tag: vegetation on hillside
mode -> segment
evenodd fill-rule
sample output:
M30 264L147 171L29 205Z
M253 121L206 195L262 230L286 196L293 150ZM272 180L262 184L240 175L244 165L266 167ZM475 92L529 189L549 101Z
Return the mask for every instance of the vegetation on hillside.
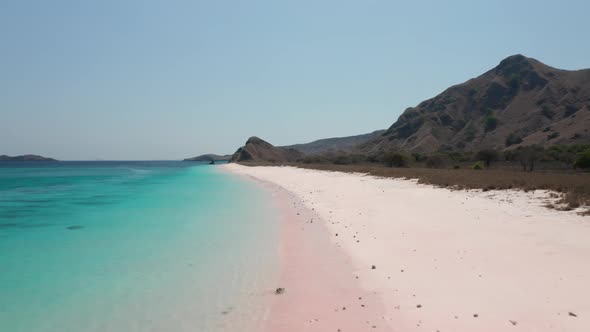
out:
M375 166L381 165L387 167L423 167L445 169L471 165L480 160L486 168L495 167L506 169L521 169L528 172L534 171L538 168L544 170L573 170L577 169L582 170L588 168L588 156L590 149L590 144L577 144L575 145L556 145L545 148L538 146L519 147L511 150L501 151L490 149L484 149L477 151L458 152L454 151L444 151L428 154L413 153L409 154L402 151L390 151L380 154L367 155L356 153L342 152L333 152L306 156L298 161L307 164L327 164L350 165L371 164Z

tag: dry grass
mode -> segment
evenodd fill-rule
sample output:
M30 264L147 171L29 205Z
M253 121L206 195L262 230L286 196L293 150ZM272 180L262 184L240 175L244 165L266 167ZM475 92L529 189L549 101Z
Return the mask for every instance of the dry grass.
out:
M345 172L355 172L368 174L381 177L416 179L420 183L456 189L481 189L485 191L489 190L518 189L526 191L535 190L550 190L558 193L556 204L547 206L557 208L561 206L568 211L582 206L590 206L590 173L584 172L543 171L533 172L528 172L506 169L486 169L482 170L460 169L403 168L393 168L371 165L347 165L290 163L284 164L301 168ZM280 165L270 163L248 163L244 165L259 166Z

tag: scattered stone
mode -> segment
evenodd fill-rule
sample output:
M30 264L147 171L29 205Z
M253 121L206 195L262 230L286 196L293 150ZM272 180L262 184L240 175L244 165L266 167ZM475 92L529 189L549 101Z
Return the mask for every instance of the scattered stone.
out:
M376 269L376 266L374 265L373 264L371 268L373 269Z
M517 325L517 322L513 320L509 320L510 323L515 326Z
M473 317L476 318L478 317L478 314L474 314Z
M285 292L285 288L278 288L275 290L275 294L278 295L283 294Z
M572 312L568 312L568 315L572 317L577 317L577 315L576 314Z
M423 305L419 304L418 303L417 308L421 308L422 306Z

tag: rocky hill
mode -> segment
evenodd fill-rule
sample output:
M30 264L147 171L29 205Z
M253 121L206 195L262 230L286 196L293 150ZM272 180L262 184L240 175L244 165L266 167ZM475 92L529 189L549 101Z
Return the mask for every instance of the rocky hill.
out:
M13 156L13 157L5 155L0 155L0 161L56 161L58 160L37 155L28 154L28 155Z
M303 158L303 153L295 149L276 147L269 143L257 137L250 137L244 146L239 148L233 155L230 162L291 162L299 160Z
M309 143L286 146L282 148L293 148L307 154L318 154L327 152L346 151L352 150L357 146L377 138L385 132L385 130L378 130L371 133L353 136L330 138L317 140Z
M503 149L511 149L523 145L543 145L585 143L590 143L590 70L567 71L554 68L522 55L515 55L502 60L499 65L480 76L449 88L434 98L422 102L415 107L408 108L386 132L374 139L361 145L361 150L369 155L391 150L402 150L428 153L443 150L466 151L486 148Z
M205 155L200 155L195 157L189 158L184 159L183 161L206 162L215 161L213 162L222 161L228 161L231 159L232 155L225 155L207 154L203 154Z

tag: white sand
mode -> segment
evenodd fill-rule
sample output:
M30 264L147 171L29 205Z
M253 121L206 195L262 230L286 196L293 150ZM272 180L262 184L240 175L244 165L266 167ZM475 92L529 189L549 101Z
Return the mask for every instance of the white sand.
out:
M333 243L351 257L362 287L379 295L386 309L386 319L395 331L579 331L590 332L590 218L578 216L575 212L560 212L543 207L547 192L528 193L513 191L454 191L417 184L411 180L384 179L361 175L300 169L289 167L247 167L231 164L225 169L279 185L298 196L323 219L331 233Z

